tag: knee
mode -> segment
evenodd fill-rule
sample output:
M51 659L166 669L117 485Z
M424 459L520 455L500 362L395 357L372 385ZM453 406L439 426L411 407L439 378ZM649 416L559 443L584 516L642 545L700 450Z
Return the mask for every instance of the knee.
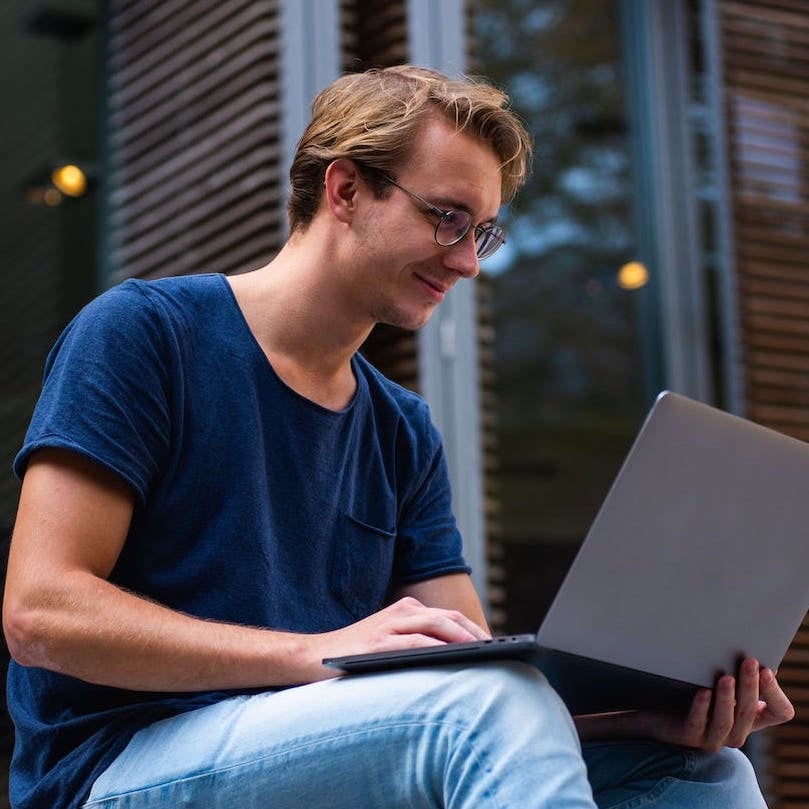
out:
M549 708L555 711L561 707L564 711L563 703L541 672L534 666L517 661L500 661L456 669L452 676L453 686L477 696L480 705L487 705L492 702L520 703Z
M724 748L719 751L710 753L695 750L686 752L685 767L681 777L684 782L705 789L705 793L715 796L713 805L722 806L745 807L745 809L757 809L765 806L755 771L748 757L738 749ZM660 751L666 751L664 745ZM665 760L665 752L661 753Z
M444 795L435 805L504 806L546 805L538 794L558 796L560 804L585 806L582 796L590 792L580 748L571 717L543 675L531 666L512 662L413 670L395 679L410 693L411 703L399 706L399 720L404 720L413 740L405 754L410 757L405 770L416 775L422 794ZM510 799L493 800L493 795L510 795ZM440 791L448 786L451 791L448 795Z
M507 661L456 669L447 683L447 695L454 695L467 716L473 715L478 722L491 722L516 728L527 723L535 729L577 738L571 717L564 704L541 672L531 665L513 661Z
M722 805L751 807L750 809L766 808L766 806L755 771L748 757L738 749L725 748L717 753L705 754L702 759L701 780L715 785L722 796Z

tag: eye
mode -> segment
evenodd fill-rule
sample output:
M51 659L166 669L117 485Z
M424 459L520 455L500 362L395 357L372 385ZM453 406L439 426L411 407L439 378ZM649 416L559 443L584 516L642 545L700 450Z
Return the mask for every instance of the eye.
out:
M448 246L461 240L469 230L471 226L471 217L467 212L459 210L451 210L444 214L437 228L437 234L441 237L439 242Z

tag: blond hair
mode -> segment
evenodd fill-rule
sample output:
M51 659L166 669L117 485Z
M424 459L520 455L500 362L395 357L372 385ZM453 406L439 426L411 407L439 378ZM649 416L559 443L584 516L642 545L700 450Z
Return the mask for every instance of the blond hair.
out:
M290 171L291 190L287 209L291 231L307 228L317 211L327 166L337 158L349 158L356 161L361 170L371 169L375 192L380 196L385 193L381 175L393 175L410 155L418 129L430 115L440 114L460 131L467 132L490 146L500 161L502 202L510 200L524 183L529 169L532 149L531 139L521 121L509 107L507 95L483 80L467 77L452 79L434 70L407 65L344 75L326 87L313 101L311 120L298 144Z

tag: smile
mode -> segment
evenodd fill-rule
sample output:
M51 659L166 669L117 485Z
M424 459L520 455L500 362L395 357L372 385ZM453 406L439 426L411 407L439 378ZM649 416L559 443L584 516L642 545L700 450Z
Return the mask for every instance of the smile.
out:
M424 277L416 273L415 276L430 293L434 298L442 301L447 292L451 289L451 285L446 285L441 283Z

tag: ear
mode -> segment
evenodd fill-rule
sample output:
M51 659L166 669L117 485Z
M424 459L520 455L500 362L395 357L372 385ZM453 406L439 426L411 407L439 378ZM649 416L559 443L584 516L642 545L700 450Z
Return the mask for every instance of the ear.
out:
M352 160L345 158L338 158L330 163L326 170L324 182L324 194L326 206L335 217L341 221L348 223L353 217L357 202L357 197L361 184L361 178L356 165Z

